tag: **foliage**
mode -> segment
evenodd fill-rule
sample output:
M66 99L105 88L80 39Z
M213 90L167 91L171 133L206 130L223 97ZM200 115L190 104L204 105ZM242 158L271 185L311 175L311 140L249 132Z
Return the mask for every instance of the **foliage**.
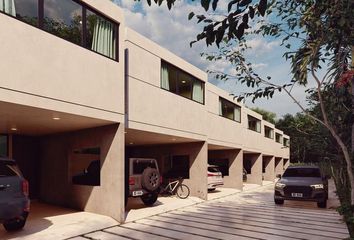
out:
M250 108L254 111L260 114L261 116L262 114L263 119L271 123L275 124L276 122L276 114L272 112L264 110L265 109L261 109L257 107L255 108Z
M228 2L227 9L219 9L218 4L219 0L200 0L201 5L205 11L205 14L196 15L194 12L190 12L188 16L189 20L196 18L198 24L203 24L203 31L197 35L195 40L190 43L191 45L196 42L201 40L205 40L207 46L212 45L214 42L218 47L224 37L231 39L237 39L241 40L246 30L250 28L250 21L257 16L264 16L267 8L267 0L259 0L255 3L251 0L232 0ZM176 1L177 0L165 0L168 8L171 9ZM154 3L160 5L165 1L163 0L154 0ZM148 5L152 4L151 0L147 0Z

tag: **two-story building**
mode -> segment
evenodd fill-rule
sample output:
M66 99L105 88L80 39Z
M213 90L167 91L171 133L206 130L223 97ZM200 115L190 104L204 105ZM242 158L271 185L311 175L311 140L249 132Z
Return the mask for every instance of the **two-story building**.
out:
M126 161L130 157L152 157L157 159L163 176L172 172L183 176L193 195L207 200L207 163L219 165L223 170L225 187L243 189L242 173L247 171L247 182L261 184L263 180L273 181L277 173L281 173L289 163L289 137L269 123L263 120L261 116L233 99L228 93L207 82L207 73L199 69L125 26L123 12L118 6L107 0L6 0L0 2L0 70L2 74L0 80L0 154L16 159L30 184L31 198L54 204L111 216L120 222L124 222L124 194ZM97 173L97 181L81 184L73 180L87 168Z

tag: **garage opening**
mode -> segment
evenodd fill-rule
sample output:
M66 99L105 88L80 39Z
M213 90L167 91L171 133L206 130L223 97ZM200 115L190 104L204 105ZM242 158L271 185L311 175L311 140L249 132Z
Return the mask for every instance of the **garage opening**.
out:
M266 181L274 181L275 177L275 166L274 157L272 156L267 156L263 155L262 160L262 168L263 180Z
M257 153L244 153L243 156L243 165L244 169L247 174L246 183L249 183L261 185L262 183L262 159L261 154Z
M283 159L280 157L275 157L275 174L278 175L280 174L280 176L283 172Z

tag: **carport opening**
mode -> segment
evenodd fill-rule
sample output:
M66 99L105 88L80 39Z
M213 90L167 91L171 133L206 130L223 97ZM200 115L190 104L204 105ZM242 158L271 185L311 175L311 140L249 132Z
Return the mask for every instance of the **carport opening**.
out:
M229 159L227 158L212 158L207 160L209 165L214 165L218 166L219 171L221 172L223 177L225 176L229 176Z

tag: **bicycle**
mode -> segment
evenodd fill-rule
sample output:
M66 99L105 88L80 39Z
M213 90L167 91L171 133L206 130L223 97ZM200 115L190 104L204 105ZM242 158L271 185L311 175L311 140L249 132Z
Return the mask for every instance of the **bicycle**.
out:
M169 180L169 182L166 186L161 188L160 191L161 194L167 193L172 195L176 194L179 198L184 199L185 199L189 196L190 192L190 190L188 186L182 183L183 178L179 177L178 180L172 181Z

